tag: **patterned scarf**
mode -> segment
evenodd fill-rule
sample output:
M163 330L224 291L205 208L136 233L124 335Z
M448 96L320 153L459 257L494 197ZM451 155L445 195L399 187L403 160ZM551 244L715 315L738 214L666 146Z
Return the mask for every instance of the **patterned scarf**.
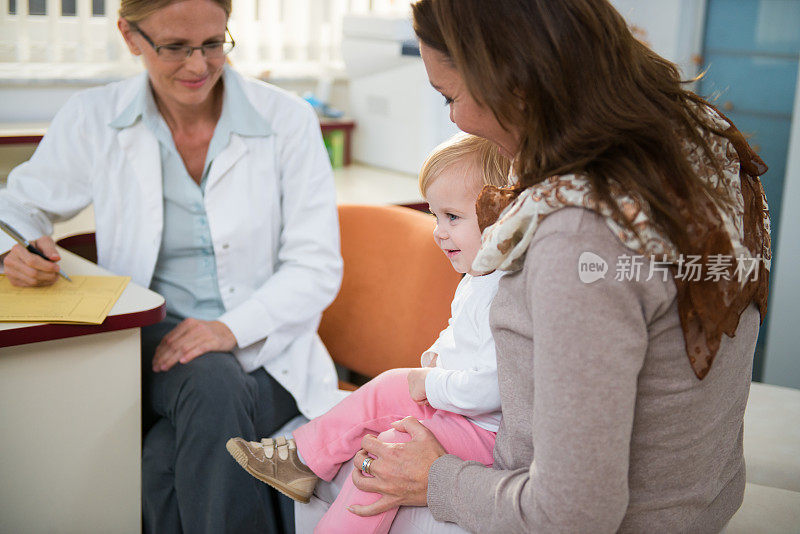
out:
M544 218L565 207L579 207L591 210L602 216L610 229L626 247L650 260L665 264L673 276L677 290L678 309L688 357L696 376L702 380L709 371L720 345L722 334L734 337L742 313L752 301L757 304L763 322L767 304L768 279L771 262L770 222L765 195L759 176L768 170L766 165L751 149L742 135L725 116L711 107L707 119L721 131L727 130L728 137L703 133L714 155L721 164L723 173L721 178L700 147L687 144L686 148L697 176L723 197L732 199L731 210L720 209L711 199L706 199L704 207L710 216L704 221L688 219L689 245L685 255L681 255L673 243L660 232L652 220L646 202L637 196L612 185L612 197L624 219L620 219L609 206L597 200L586 177L578 175L554 176L526 189L485 187L477 202L479 224L483 231L481 248L473 264L473 270L484 273L497 269L513 271L522 269L527 250L533 236Z

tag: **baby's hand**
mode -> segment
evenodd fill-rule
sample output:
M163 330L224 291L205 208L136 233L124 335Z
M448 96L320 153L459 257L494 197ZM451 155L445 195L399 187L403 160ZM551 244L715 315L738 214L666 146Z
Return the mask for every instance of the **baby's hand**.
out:
M409 386L410 396L416 403L425 404L427 400L425 385L425 380L428 373L430 372L431 368L427 368L411 369L409 372L407 377Z
M421 361L423 367L435 367L438 359L438 354L432 351L428 351L422 354Z

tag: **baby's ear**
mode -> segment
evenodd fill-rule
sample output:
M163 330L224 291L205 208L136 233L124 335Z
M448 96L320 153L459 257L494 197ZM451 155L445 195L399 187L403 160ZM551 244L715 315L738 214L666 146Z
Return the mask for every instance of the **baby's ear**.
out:
M485 185L479 195L476 202L476 210L478 223L481 234L488 227L495 223L504 209L515 200L522 190L512 187L499 187L492 185Z

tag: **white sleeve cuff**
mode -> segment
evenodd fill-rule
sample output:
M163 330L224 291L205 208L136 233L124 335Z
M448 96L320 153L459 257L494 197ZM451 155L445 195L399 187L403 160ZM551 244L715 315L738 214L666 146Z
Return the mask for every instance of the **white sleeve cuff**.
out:
M267 334L265 332L271 331L271 325L265 325L266 315L265 311L257 300L251 298L220 316L217 320L225 324L231 331L235 337L239 348L244 348L266 338Z
M450 410L453 404L447 397L447 392L446 383L448 376L454 371L445 369L438 367L433 367L427 375L425 382L426 398L431 407L438 409Z

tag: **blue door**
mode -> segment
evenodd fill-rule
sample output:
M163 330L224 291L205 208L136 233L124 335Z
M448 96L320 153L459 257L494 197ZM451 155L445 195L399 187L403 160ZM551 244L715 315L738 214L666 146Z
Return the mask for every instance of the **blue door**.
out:
M775 248L780 230L780 216L788 150L789 137L800 55L800 0L708 0L703 61L708 70L706 77L700 83L698 92L711 101L737 125L770 169L762 178L770 209L772 225L773 274L780 251ZM764 350L766 343L766 322L762 326L756 351L753 374L755 380L760 380L763 369Z

